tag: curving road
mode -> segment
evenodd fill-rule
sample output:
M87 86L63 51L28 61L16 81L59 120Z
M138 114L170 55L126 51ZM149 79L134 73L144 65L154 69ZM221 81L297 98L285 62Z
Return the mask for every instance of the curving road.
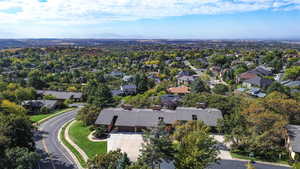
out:
M77 113L80 108L77 108L73 110L59 115L46 121L39 126L38 130L35 135L35 140L37 152L42 156L42 159L39 161L37 169L77 169L77 166L76 166L74 161L68 153L59 142L58 139L58 133L60 128L66 123L74 119Z

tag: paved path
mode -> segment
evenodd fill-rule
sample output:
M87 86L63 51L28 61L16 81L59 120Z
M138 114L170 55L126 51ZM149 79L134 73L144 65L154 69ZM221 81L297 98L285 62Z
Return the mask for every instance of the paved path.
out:
M38 128L38 130L35 135L35 140L37 151L42 157L38 164L38 169L77 169L75 163L71 157L58 141L58 133L60 128L66 123L75 118L75 116L78 112L79 108L73 110L59 115L41 124Z

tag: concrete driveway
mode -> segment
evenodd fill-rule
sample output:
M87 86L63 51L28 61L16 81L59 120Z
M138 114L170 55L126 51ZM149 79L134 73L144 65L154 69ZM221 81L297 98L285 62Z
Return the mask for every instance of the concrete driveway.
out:
M108 151L112 151L114 150L121 149L122 152L126 152L131 161L136 161L139 155L139 151L143 142L142 135L143 134L131 133L112 133L108 139L107 140L108 145L107 147Z

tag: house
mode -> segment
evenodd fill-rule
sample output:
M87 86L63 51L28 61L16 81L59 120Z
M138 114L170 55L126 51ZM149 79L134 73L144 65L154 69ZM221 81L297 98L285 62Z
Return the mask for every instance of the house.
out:
M190 93L190 88L186 86L180 86L178 87L174 87L167 89L168 92L174 94L186 94Z
M247 80L252 79L258 76L254 73L246 72L242 73L238 76L238 79L237 77L238 82L241 82Z
M286 127L287 131L286 146L289 152L290 152L291 158L295 160L296 154L300 155L300 126L298 125L287 125Z
M262 98L266 96L266 94L260 91L262 90L259 88L252 88L248 91L246 92L250 94L250 95Z
M178 78L177 79L177 83L180 85L184 84L185 85L191 84L194 80L195 82L195 80L194 76L182 76Z
M263 66L259 66L254 69L247 72L253 73L259 76L272 76L273 74L271 70Z
M41 112L39 111L43 108L47 108L48 110L52 110L56 109L58 105L58 101L56 100L26 100L22 102L21 105L25 108L31 113L36 113ZM45 113L47 112L43 112L41 113Z
M60 91L44 90L37 90L37 94L41 96L50 95L54 97L56 101L57 100L63 101L66 100L72 100L76 102L78 102L82 100L82 93L80 92L70 92Z
M124 73L119 71L111 71L113 72L109 73L110 76L117 77L123 77L124 75Z
M223 118L221 110L215 109L211 109L192 108L180 107L175 110L163 109L137 109L130 107L128 108L111 108L103 109L97 118L95 124L100 125L104 125L108 128L108 132L114 130L120 132L140 132L144 129L157 126L159 121L163 121L166 125L170 125L177 121L182 121L199 120L203 121L207 125L212 127L216 127L218 120Z
M181 99L178 95L166 94L161 96L160 95L160 100L161 106L165 107L169 109L176 109L176 108L178 104L178 103Z
M122 79L124 82L128 82L133 81L134 77L130 75L127 75L122 78Z
M289 81L285 83L283 83L283 85L291 88L299 88L300 86L300 81L298 80L296 81Z
M176 78L179 78L183 76L189 76L193 75L193 73L189 71L183 71L185 70L181 71L176 75Z
M266 88L274 82L270 79L268 79L257 76L258 77L253 78L243 81L242 86L249 88L253 87L253 86L255 87L259 87L264 89Z
M132 84L128 84L130 85L122 85L120 88L122 92L126 95L130 95L135 94L137 93L137 89L136 85Z

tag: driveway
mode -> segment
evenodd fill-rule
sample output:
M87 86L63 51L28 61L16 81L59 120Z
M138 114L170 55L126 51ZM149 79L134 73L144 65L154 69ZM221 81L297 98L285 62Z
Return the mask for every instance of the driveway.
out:
M112 133L108 139L107 140L108 145L107 147L108 151L110 151L120 149L123 151L121 152L126 152L131 161L136 161L139 155L139 151L141 147L143 141L142 136L141 134L133 133Z

